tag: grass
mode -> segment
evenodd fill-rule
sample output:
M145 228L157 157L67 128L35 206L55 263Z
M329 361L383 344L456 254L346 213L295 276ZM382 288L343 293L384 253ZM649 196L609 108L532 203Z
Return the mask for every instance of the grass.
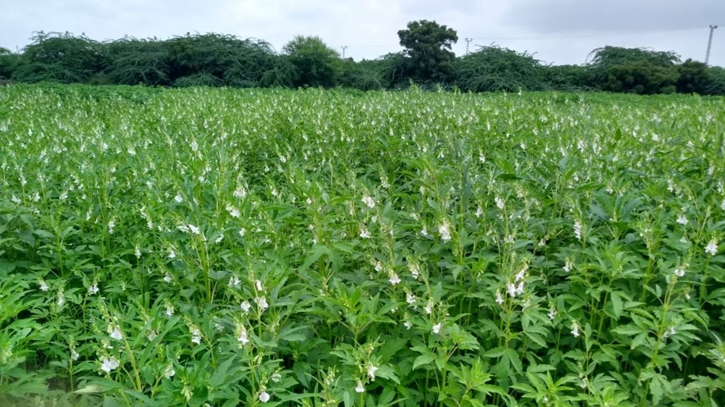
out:
M375 92L199 89L161 90L128 87L24 86L0 88L0 351L0 403L38 405L198 406L277 405L326 406L717 406L725 401L725 190L725 99L688 96L637 97L628 95L547 93L478 95L420 92Z

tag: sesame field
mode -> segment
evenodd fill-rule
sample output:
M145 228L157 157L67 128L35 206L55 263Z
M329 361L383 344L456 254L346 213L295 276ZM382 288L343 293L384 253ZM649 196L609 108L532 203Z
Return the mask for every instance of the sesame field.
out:
M521 406L725 406L725 99L690 96L637 97L628 95L540 93L477 95L417 90L386 92L195 89L18 85L0 88L0 406L355 406L446 407Z

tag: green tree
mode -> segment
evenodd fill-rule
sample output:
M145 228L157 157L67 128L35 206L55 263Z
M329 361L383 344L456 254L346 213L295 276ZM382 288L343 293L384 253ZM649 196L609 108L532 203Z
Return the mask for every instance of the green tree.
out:
M339 55L336 51L325 44L320 37L312 36L297 36L285 45L282 50L297 71L293 82L295 86L304 86L323 87L328 88L336 86L342 69Z
M703 63L689 59L677 67L679 77L676 84L677 92L684 93L691 93L706 94L710 83L707 66Z
M23 49L23 59L25 63L20 65L13 74L13 79L23 82L33 82L48 81L64 83L78 83L87 82L94 76L105 70L109 61L108 56L104 53L102 44L88 38L84 35L76 36L70 33L46 33L40 32L33 37L32 43Z
M114 58L106 72L112 82L118 84L133 85L142 84L152 86L165 86L171 84L168 62L168 50L160 40L139 40L127 37L107 44L108 53Z
M450 80L454 71L455 56L452 50L452 45L456 43L458 39L456 31L444 25L440 25L434 21L421 20L409 22L406 29L398 31L401 46L405 47L406 63L406 75L414 81L424 83L444 83Z
M0 79L9 79L22 61L21 58L23 57L19 54L16 54L5 48L0 47Z
M458 59L456 65L456 84L461 90L477 92L490 91L506 91L511 92L520 90L543 90L545 86L543 76L544 71L538 60L526 52L521 53L508 49L496 46L486 46L481 48L477 51Z
M549 89L564 91L575 91L592 90L594 88L590 81L591 77L588 66L582 65L550 65L546 66L542 66L544 74L544 79Z
M712 66L707 68L709 82L706 90L706 94L711 95L725 95L725 68L718 66Z
M639 48L625 48L609 46L592 51L593 58L590 65L592 74L592 82L601 89L607 91L643 94L672 93L676 90L675 86L679 76L677 71L678 57L674 52L653 51Z
M381 64L375 61L364 60L356 63L351 57L342 61L342 72L340 82L342 86L359 89L365 91L382 89L384 85L383 73L381 68Z

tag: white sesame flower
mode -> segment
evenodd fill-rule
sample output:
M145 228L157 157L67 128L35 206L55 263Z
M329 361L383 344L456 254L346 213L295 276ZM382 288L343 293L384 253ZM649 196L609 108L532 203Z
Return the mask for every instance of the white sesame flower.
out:
M519 281L523 279L525 275L526 268L522 268L515 276L515 281Z
M548 315L551 321L552 320L556 317L557 313L556 309L553 307L549 309Z
M108 228L109 234L113 234L114 232L115 222L114 220L110 220L108 224Z
M79 356L79 355L75 349L71 349L71 359L74 361L78 360Z
M495 302L500 305L502 305L504 301L504 300L499 289L498 291L497 289L496 293L496 297Z
M383 267L381 262L379 261L375 261L374 267L375 271L379 272L382 271Z
M580 328L577 322L575 320L572 325L572 329L571 332L574 337L578 337L580 334L579 328Z
M118 326L113 326L113 327L109 336L113 339L118 340L122 340L123 338L122 334Z
M367 195L364 195L361 201L371 209L373 209L375 206L376 205L374 199L371 197Z
M117 359L114 357L103 357L102 359L101 368L104 372L109 373L119 367L119 363Z
M510 297L515 298L517 290L516 291L516 286L514 283L510 283L508 284L507 285L507 292Z
M263 403L265 403L269 401L270 400L270 396L266 391L262 391L259 396L259 400Z
M166 313L167 317L171 318L173 316L174 312L174 308L171 304L167 304L166 307Z
M363 393L365 390L363 386L363 384L361 380L358 380L357 382L357 386L355 389L356 392L359 393Z
M243 237L245 236L246 230L245 228L241 228L238 233L239 233L240 236Z
M251 304L246 300L242 302L240 306L243 311L243 312L248 313L251 308Z
M416 301L416 299L415 295L409 292L406 295L406 302L410 305L414 305Z
M394 272L391 272L389 282L390 280L391 285L395 286L401 282L401 280L398 275Z
M716 238L712 238L709 242L705 249L705 252L713 256L717 254L718 248L718 242Z
M445 242L447 242L451 240L450 227L449 222L445 221L439 225L438 228L439 234L441 235L441 239Z
M175 371L172 364L169 364L166 368L164 372L164 376L168 379L169 379L175 375Z
M222 233L221 235L216 238L214 242L217 244L221 242L223 240L224 236Z
M39 287L41 291L46 292L50 289L49 288L45 281L41 279L39 281Z
M188 225L187 225L181 224L183 225L177 226L177 229L184 233L188 233L189 232L189 228Z
M239 210L235 207L231 205L228 205L226 208L230 215L231 216L234 218L239 218L240 214Z
M191 224L188 224L188 227L191 232L196 235L199 235L200 233L200 229L197 227Z
M409 263L408 266L414 279L417 279L419 276L419 270L417 264L413 263Z
M364 239L368 239L371 238L371 234L370 233L365 226L361 226L360 231L360 238Z
M147 333L147 338L149 341L153 341L157 336L156 332L154 330L150 330L148 334Z
M504 202L500 197L496 196L495 199L496 206L501 210L503 210L505 206Z
M241 198L247 197L246 196L246 191L244 187L239 186L233 193L234 197L242 199Z
M168 258L171 259L175 259L176 257L175 251L171 248L169 248L168 251Z
M441 328L442 328L442 324L440 323L438 323L434 325L432 329L432 332L437 335L440 334Z
M685 270L683 266L680 266L675 269L673 273L674 275L681 278L682 277L685 275Z
M420 234L425 237L429 237L430 236L427 230L427 227L425 226L424 225L420 233Z
M677 221L677 223L682 225L686 225L688 224L688 220L684 214L680 214L676 221Z
M404 325L406 328L406 329L410 330L412 327L412 322L408 320L404 323Z
M265 297L257 297L256 299L255 297L255 302L260 309L262 311L266 310L268 307L269 306L267 301Z
M280 382L282 377L281 374L277 373L275 373L271 376L271 380L276 383L278 383Z
M725 198L724 198L721 204L721 208L724 212L725 210Z
M167 273L169 272L165 273L165 275L163 279L166 283L171 283L172 280L170 275Z
M231 276L228 285L229 287L239 289L240 287L241 282L239 278L236 276Z
M250 342L249 341L248 335L246 329L243 327L241 327L239 331L239 335L237 339L242 345L245 345Z
M373 365L374 364L369 364L367 368L367 374L371 381L374 381L375 379L375 374L376 372L379 368Z
M136 247L134 253L138 260L139 258L140 260L140 258L142 254L139 247Z
M522 280L518 285L515 290L517 296L518 295L522 295L524 291L524 283Z
M259 280L255 280L255 287L257 291L263 291L263 287L261 281Z
M563 270L566 272L570 272L572 268L572 264L570 259L567 258L565 261L565 266L564 264Z
M432 299L428 301L428 302L424 308L425 313L429 316L432 312L434 304Z
M199 344L200 344L201 340L201 334L198 328L193 328L191 334L192 332L192 340L191 338L192 343Z
M176 195L174 199L177 203L181 203L183 200L183 198L180 193Z
M582 226L581 222L577 220L574 224L574 233L577 239L580 240L581 240L582 236Z
M475 213L475 215L478 219L479 218L482 216L483 212L482 208L480 207L478 207Z
M98 293L99 291L99 287L98 289L97 283L94 282L88 289L88 291L89 295L93 295Z

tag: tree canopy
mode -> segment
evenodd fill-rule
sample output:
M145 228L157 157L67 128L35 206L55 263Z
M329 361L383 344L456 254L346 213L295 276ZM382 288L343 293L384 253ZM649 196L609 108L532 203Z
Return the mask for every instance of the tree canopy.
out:
M725 95L725 69L690 60L682 62L675 52L606 46L592 50L587 64L558 66L544 64L528 52L521 52L493 45L481 47L467 55L456 57L451 48L459 40L455 30L434 21L411 21L397 32L402 49L371 60L342 59L336 50L316 36L296 36L278 52L268 43L259 39L212 33L183 35L164 40L127 37L101 43L83 35L38 32L19 53L0 47L0 80L31 83L41 82L136 85L186 87L191 86L264 87L345 87L367 90L405 88L412 83L424 88L456 88L467 92L560 90L565 91L601 91L651 94L679 92L706 95Z
M456 31L444 25L440 25L434 21L422 20L408 23L407 28L399 31L400 45L405 48L405 54L407 58L406 69L407 76L415 81L426 83L432 82L437 83L450 81L454 68L455 55L452 51L452 45L456 43L458 39Z

